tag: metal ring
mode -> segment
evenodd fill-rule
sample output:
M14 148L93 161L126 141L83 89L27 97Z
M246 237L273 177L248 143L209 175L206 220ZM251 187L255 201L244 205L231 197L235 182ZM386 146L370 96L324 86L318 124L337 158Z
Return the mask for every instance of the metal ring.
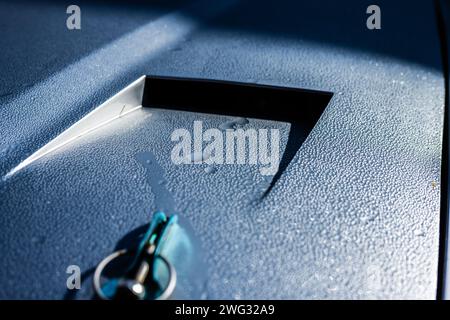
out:
M101 299L105 300L109 300L109 297L105 296L101 287L101 275L106 266L114 260L119 257L124 255L128 253L128 250L122 249L111 254L102 260L98 265L95 271L93 278L93 283L94 289L96 293ZM168 270L169 274L169 280L167 286L159 296L154 299L156 300L167 300L171 295L175 289L177 276L176 275L176 271L172 264L165 258L160 255L154 257L161 259L166 266Z

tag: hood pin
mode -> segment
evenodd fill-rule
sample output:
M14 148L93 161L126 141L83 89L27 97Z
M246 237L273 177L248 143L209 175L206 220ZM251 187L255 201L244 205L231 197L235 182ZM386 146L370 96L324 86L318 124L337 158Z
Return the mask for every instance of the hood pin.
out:
M98 265L95 271L93 279L94 289L98 297L105 300L118 299L153 300L164 300L169 299L175 288L177 275L175 269L171 263L161 253L162 248L168 240L171 229L178 221L176 214L168 218L163 212L157 212L154 216L147 231L136 248L119 250L104 258ZM112 277L102 283L103 274L107 266L117 261L119 257L126 257L131 258L131 263L127 263L125 267L119 276ZM158 280L158 261L160 261L167 271L168 277L166 285L162 288Z

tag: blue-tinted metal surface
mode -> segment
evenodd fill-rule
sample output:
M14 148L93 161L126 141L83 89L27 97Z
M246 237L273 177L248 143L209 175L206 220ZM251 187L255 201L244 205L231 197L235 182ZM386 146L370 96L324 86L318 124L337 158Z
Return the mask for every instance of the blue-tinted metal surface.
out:
M145 110L137 111L43 158L0 183L1 298L90 298L90 271L126 234L148 222L157 201L155 194L169 194L180 217L187 220L201 243L209 275L204 281L203 298L417 298L432 299L436 297L439 229L440 170L444 91L438 36L432 2L377 1L382 10L382 30L370 31L365 28L367 1L349 1L344 4L334 1L216 1L213 7L208 0L169 8L135 3L130 20L121 6L105 7L99 2L81 4L83 19L81 31L68 31L65 27L65 3L42 3L38 8L34 1L0 2L1 29L0 168L2 177L24 159L142 74L218 79L288 86L334 92L333 98L300 150L268 196L259 200L270 181L253 166L219 166L212 173L203 166L174 166L170 160L170 133L176 128L192 128L193 120L203 120L207 127L219 127L228 117ZM73 264L80 265L86 276L80 294L66 294L66 267ZM248 127L279 127L285 146L288 124L249 119ZM142 165L136 157L144 151L156 158L153 171ZM152 180L152 172L164 177L160 185Z

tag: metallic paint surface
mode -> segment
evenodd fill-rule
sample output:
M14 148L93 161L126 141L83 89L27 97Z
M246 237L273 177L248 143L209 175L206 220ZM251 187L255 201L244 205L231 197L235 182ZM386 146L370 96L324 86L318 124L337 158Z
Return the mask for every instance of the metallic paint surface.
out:
M209 127L217 127L230 118L182 113L138 110L42 158L0 183L0 239L2 246L0 298L66 298L66 266L77 263L86 273L81 291L74 298L90 298L90 269L116 247L118 240L130 231L148 222L156 201L148 180L152 176L135 157L142 152L151 152L165 174L164 184L174 200L178 214L189 222L201 242L208 265L208 274L202 297L243 299L272 298L312 299L321 298L408 298L431 299L436 298L440 189L439 184L444 96L444 81L440 67L439 44L432 3L407 4L406 16L400 16L392 23L392 13L405 12L402 2L379 1L386 22L381 33L375 35L365 30L365 5L352 3L343 7L326 0L320 10L309 12L295 9L295 3L279 4L275 13L266 2L258 2L258 11L252 11L245 0L215 10L199 5L153 17L148 9L149 23L128 32L58 69L45 67L46 59L34 61L47 74L39 79L30 71L33 81L24 88L15 86L11 77L2 77L1 86L10 90L0 98L0 172L2 176L94 108L142 74L152 74L243 81L330 91L335 95L290 165L267 197L261 201L259 197L269 182L256 168L236 165L221 166L210 175L200 166L174 166L170 160L170 134L174 128L191 127L194 120L203 120ZM299 29L297 34L274 30L279 25L300 23L321 17L324 29ZM19 46L2 49L2 64L20 48L34 45L44 51L50 44L16 39ZM321 31L331 29L342 35L343 42L326 42ZM102 37L101 25L82 29L81 37ZM287 134L287 124L251 120L249 126L277 126ZM70 33L54 34L43 25L48 38L55 41L70 37ZM58 17L61 12L43 3L40 13ZM340 17L348 23L336 25L323 19L327 14ZM81 9L93 16L115 13L87 7ZM14 20L3 15L2 23L14 30ZM409 25L412 15L424 22ZM369 50L365 44L375 42L378 50ZM24 7L33 8L34 4L23 2ZM361 23L361 32L352 32ZM14 13L27 16L29 11ZM295 12L298 20L289 19ZM73 45L84 47L82 41Z

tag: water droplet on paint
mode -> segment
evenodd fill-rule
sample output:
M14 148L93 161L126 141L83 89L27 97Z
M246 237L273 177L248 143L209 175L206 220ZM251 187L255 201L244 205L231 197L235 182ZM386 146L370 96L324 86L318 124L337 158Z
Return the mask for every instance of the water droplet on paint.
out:
M239 117L229 121L228 121L220 125L219 128L223 130L232 129L236 129L241 128L245 125L249 123L249 120L245 118Z
M41 236L36 236L31 238L31 242L35 244L43 244L45 241L46 240L45 237Z
M218 170L214 167L212 166L208 166L204 169L205 173L210 174L214 173Z
M200 151L192 153L186 156L189 162L194 164L197 163L201 164L202 163L210 157L210 154L206 152Z
M366 222L371 222L375 220L375 216L364 216L360 217L361 222L365 223Z

